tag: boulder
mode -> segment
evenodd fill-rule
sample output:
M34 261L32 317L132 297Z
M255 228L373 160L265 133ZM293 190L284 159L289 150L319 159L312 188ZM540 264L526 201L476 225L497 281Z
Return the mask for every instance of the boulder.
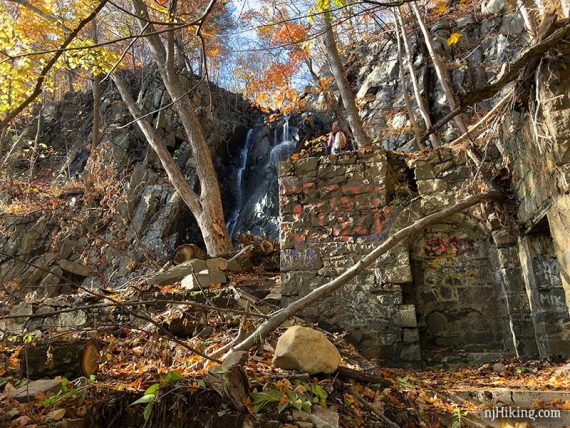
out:
M181 284L182 288L190 290L196 290L207 289L213 287L214 285L218 285L226 283L227 281L226 275L221 271L217 269L207 269L202 271L195 274L190 274L183 278Z
M60 380L48 379L42 379L38 380L35 380L21 386L14 391L11 397L20 402L25 402L32 401L36 395L48 395L51 393L56 393L61 389L62 385Z
M173 267L164 272L161 272L148 279L147 278L147 283L153 285L167 285L172 284L181 280L194 272L201 272L207 268L206 262L198 259L193 259Z
M340 354L337 349L326 337L323 333L308 327L299 326L295 326L288 329L278 340L273 361L273 365L278 368L306 372L310 374L323 373L332 373L336 370L340 362Z
M215 257L217 258L213 258L206 260L206 262L208 269L217 269L223 271L224 271L228 270L229 262L227 259L219 257Z

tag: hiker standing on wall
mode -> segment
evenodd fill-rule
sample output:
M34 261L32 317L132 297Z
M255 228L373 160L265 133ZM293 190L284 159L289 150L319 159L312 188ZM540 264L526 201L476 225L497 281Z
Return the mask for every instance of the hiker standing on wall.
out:
M332 125L331 133L329 135L327 146L329 153L334 154L338 154L344 151L348 150L348 140L346 132L342 128L339 122L335 121Z

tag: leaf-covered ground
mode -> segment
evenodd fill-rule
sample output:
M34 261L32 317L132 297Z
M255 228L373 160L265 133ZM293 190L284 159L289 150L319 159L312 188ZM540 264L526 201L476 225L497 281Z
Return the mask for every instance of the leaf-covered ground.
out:
M231 404L212 391L205 380L206 372L217 363L205 360L169 338L152 325L143 327L128 323L122 326L94 328L94 334L102 345L100 369L96 377L72 381L63 379L63 390L55 396L37 396L31 403L19 403L10 397L14 390L27 380L18 377L21 354L26 352L22 337L5 337L0 346L0 377L0 426L79 426L70 423L83 423L87 426L142 426L148 418L148 426L187 426L191 420L201 425L213 414L231 414L235 420L245 417L261 421L280 421L295 427L300 414L313 411L319 406L326 406L338 413L341 426L385 426L390 421L401 427L427 426L432 427L446 426L479 414L485 406L455 398L450 392L456 390L487 390L497 388L570 391L570 370L562 371L563 363L555 364L548 361L502 361L498 367L491 362L480 366L415 370L383 368L364 358L339 335L327 334L338 347L343 357L342 366L348 369L331 375L312 376L275 369L272 365L274 347L281 330L273 334L263 347L252 350L245 368L252 391L244 403L246 410L240 414L232 409ZM247 330L253 329L257 319L230 313L219 314L212 310L195 312L186 321L177 305L163 307L159 310L148 304L145 309L159 325L191 327L188 323L196 323L192 337L184 339L184 343L209 354L228 343L237 336L240 325ZM107 296L122 302L148 299L149 295L168 300L186 296L176 284L171 286L146 288ZM266 291L275 286L277 276L270 274L257 275L257 280ZM247 287L255 280L255 275L234 275L232 285ZM553 403L536 403L549 408L570 409L570 400ZM47 335L76 335L80 333L52 330Z

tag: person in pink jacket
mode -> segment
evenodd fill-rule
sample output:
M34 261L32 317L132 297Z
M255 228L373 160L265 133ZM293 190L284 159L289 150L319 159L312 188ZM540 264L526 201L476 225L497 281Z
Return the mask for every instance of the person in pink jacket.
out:
M331 130L327 144L328 151L332 154L337 154L348 149L347 138L346 132L342 128L339 121L333 122Z

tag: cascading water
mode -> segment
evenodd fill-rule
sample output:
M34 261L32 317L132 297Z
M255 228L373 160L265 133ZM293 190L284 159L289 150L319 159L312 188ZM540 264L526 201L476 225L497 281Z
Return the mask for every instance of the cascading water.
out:
M282 126L275 126L259 124L247 134L247 138L239 158L239 168L235 177L235 206L228 217L227 227L233 240L241 231L249 231L255 234L264 234L273 239L278 235L278 184L277 171L278 163L288 159L295 151L298 139L298 129L290 125L287 117Z
M297 142L296 140L298 137L298 130L294 127L290 127L289 122L289 117L286 117L283 126L283 137L281 143L278 144L271 150L269 160L269 165L273 167L277 168L280 161L284 161L288 159L295 151ZM294 138L289 135L292 133Z
M246 138L246 142L240 153L240 166L237 174L235 190L236 199L235 206L230 216L227 224L227 228L231 236L233 236L233 232L244 203L244 182L243 178L247 166L247 162L250 148L255 140L254 130L250 129L247 134Z

